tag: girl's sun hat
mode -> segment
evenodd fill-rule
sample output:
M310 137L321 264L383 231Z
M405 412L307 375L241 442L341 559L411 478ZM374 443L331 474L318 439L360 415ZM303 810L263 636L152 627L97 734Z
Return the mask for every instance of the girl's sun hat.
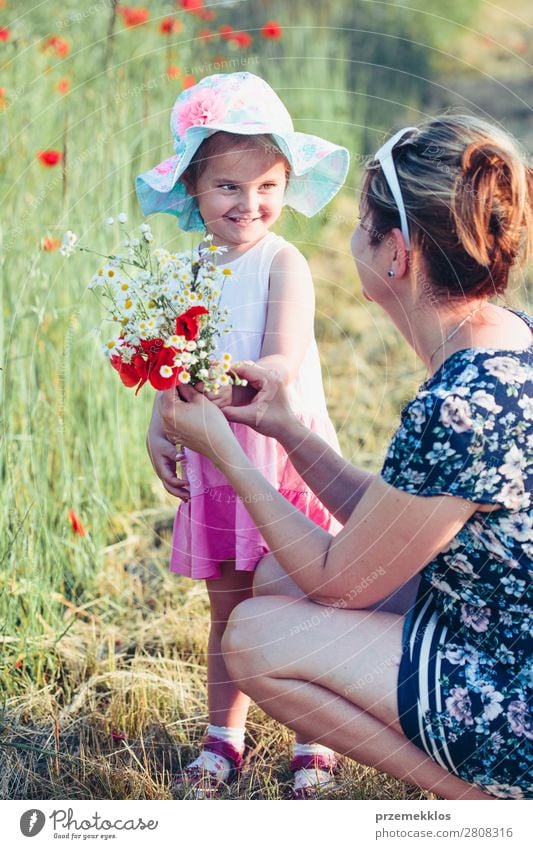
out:
M229 74L216 74L205 78L179 95L172 110L170 124L174 140L175 154L136 178L136 191L144 216L161 211L177 216L179 226L186 231L204 229L205 225L199 211L196 199L189 194L181 178L201 143L209 136L219 131L243 135L269 134L289 163L291 171L283 202L310 218L332 199L346 179L349 163L349 154L346 149L315 136L294 131L292 120L286 108L272 88L262 79L248 72Z

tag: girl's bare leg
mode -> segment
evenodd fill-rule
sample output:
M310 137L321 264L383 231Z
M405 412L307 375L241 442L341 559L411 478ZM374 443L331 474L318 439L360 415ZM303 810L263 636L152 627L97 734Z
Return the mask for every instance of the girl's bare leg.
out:
M403 617L382 611L344 610L320 606L309 601L287 597L254 598L239 606L232 615L223 642L226 664L235 681L269 714L306 737L328 746L362 763L382 770L395 777L415 784L449 799L488 799L492 797L443 769L403 735L397 711L397 680L402 644Z
M244 694L233 682L228 672L221 650L221 641L229 618L234 608L241 602L252 596L253 573L235 570L234 562L221 563L221 578L206 581L210 602L211 623L208 644L207 681L208 685L208 707L210 724L219 726L240 728L244 727L250 702L249 696Z

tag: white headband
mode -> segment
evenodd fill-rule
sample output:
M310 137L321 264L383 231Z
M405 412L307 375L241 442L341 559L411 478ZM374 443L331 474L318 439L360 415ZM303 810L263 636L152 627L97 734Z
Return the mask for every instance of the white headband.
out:
M410 236L405 207L394 163L394 159L392 153L394 147L397 143L407 133L419 129L415 127L407 127L400 130L396 133L383 145L379 149L373 158L378 161L381 167L389 188L392 194L400 216L401 230L407 249L410 250Z

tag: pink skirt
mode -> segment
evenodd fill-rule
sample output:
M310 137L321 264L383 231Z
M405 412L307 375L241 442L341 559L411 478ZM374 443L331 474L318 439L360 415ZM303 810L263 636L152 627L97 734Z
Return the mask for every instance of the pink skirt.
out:
M181 465L182 477L187 477L190 488L190 500L179 507L174 524L170 567L171 571L196 579L215 579L221 576L220 564L225 561L233 561L238 571L253 571L259 561L268 551L268 547L247 511L245 502L228 483L226 479L212 463L200 455L185 448L185 460ZM276 440L261 435L244 425L230 424L244 451L267 480L292 504L317 524L335 535L341 526L311 491L296 472L286 453ZM333 425L327 416L321 421L301 417L305 424L325 439L335 450L340 451ZM249 497L255 499L268 497L258 494Z

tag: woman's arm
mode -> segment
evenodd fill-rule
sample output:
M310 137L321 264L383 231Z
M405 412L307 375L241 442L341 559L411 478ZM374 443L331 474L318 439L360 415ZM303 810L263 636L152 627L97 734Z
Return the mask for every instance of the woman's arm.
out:
M278 440L287 453L296 470L305 482L325 506L342 525L346 523L364 494L376 476L354 466L340 455L322 438L308 429L304 424L294 417L279 434Z
M188 386L183 391L188 403L184 403L171 393L161 393L161 418L166 431L194 450L209 457L222 472L236 491L279 563L309 597L318 602L354 608L365 608L381 600L416 574L455 536L478 506L459 498L444 496L427 498L410 495L395 489L376 476L370 484L344 528L335 538L315 524L289 503L263 478L244 453L218 409Z

